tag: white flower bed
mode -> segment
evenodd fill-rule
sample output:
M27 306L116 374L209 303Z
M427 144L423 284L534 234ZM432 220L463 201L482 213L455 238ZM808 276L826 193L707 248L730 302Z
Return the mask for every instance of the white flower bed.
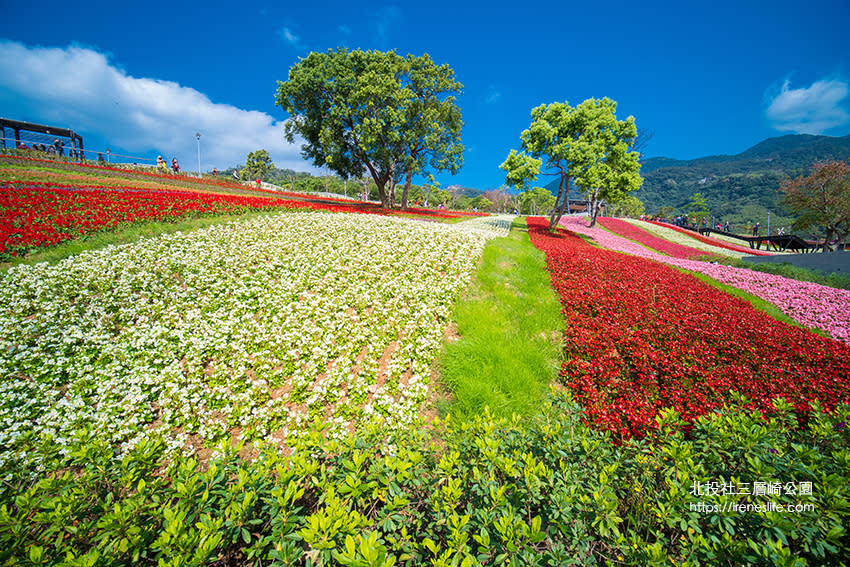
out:
M312 420L327 420L332 435L376 420L391 428L412 422L427 395L430 365L440 346L454 299L467 283L487 239L507 234L511 220L486 216L452 226L368 215L290 213L212 227L186 234L178 233L79 255L54 265L18 266L3 274L0 289L0 467L7 479L14 468L38 470L38 446L64 450L77 433L87 430L126 448L147 436L164 434L176 450L236 439L287 441Z

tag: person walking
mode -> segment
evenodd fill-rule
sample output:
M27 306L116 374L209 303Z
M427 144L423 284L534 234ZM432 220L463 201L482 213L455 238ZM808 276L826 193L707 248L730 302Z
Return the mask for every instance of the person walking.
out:
M180 170L180 167L176 157L173 157L171 165L173 173L178 174Z
M758 236L758 233L760 229L760 222L758 222L754 225L753 229L752 236Z

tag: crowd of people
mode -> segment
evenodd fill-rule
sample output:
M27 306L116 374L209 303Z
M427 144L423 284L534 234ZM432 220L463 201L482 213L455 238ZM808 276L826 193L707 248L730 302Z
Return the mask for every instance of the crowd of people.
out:
M23 141L18 141L15 149L22 150L42 152L50 156L58 156L63 157L65 156L64 141L58 138L53 141L53 144L47 144L36 142L31 142L31 146ZM69 157L76 158L80 156L80 154L76 148L72 147L68 153Z
M642 215L640 220L662 222L676 226L695 230L710 229L718 232L735 233L734 227L728 220L724 222L717 221L713 226L709 226L708 218L704 218L698 223L695 218L686 214L670 218L666 217L647 215ZM761 222L755 222L749 230L753 238L761 235ZM785 227L781 227L775 230L776 235L781 236L785 235ZM742 228L738 233L738 235L746 231Z

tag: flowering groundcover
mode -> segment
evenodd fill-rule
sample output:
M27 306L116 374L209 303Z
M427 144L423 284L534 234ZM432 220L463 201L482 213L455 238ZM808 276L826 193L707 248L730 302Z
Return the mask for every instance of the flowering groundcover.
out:
M656 221L645 221L648 223L684 234L691 238L710 245L726 249L733 251L745 253L750 255L765 256L774 255L769 252L758 250L741 245L729 243L721 240L718 238L711 239L689 230Z
M642 436L654 427L660 410L670 406L688 420L736 402L735 391L744 398L743 406L771 414L776 399L783 398L803 415L819 404L828 410L840 403L850 402L850 346L780 322L742 301L667 266L641 258L593 247L571 233L549 234L546 220L534 218L528 220L531 242L545 252L552 283L560 297L567 326L565 333L566 362L562 366L561 379L584 408L589 421L622 437Z
M231 439L283 445L302 434L310 422L327 421L327 435L339 435L366 423L398 428L413 421L427 396L431 362L439 348L455 297L466 285L487 240L509 231L510 219L481 218L450 225L376 216L310 212L272 215L185 233L175 233L81 254L52 265L15 266L0 275L0 469L6 475L38 472L40 450L66 452L79 434L92 434L126 451L146 439L165 439L174 450L207 450Z
M674 243L670 241L648 232L621 219L603 217L598 219L598 224L607 229L621 236L639 243L657 251L676 258L697 258L701 256L709 256L716 257L715 255L695 248Z
M323 199L318 202L271 197L202 192L180 189L152 189L133 186L68 184L12 181L0 185L0 260L23 255L33 249L51 246L94 231L111 229L123 224L138 222L172 220L189 216L209 214L240 214L250 210L307 209L337 212L358 212L384 215L396 213L411 216L426 216L440 218L455 218L461 216L473 216L455 212L414 209L406 211L385 211L374 204L331 199Z
M661 262L687 270L701 273L721 282L745 291L773 304L791 318L804 326L821 329L840 341L850 344L850 291L833 288L809 282L803 282L771 274L719 264L670 257L648 250L644 247L595 227L589 228L584 218L566 217L561 220L561 226L574 232L592 237L597 243L606 248Z

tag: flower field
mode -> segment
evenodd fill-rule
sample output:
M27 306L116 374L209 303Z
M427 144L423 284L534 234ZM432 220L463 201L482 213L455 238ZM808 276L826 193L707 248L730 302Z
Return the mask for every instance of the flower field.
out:
M173 449L192 451L239 439L284 445L314 420L326 420L333 436L376 421L390 428L411 422L427 396L431 362L440 345L454 299L465 286L487 239L507 233L511 220L479 218L450 226L369 215L293 213L225 224L185 234L177 233L71 257L55 265L16 266L3 273L0 289L0 447L0 471L38 471L37 448L62 451L82 432L91 432L127 450L145 438L164 436Z
M823 330L838 340L850 344L850 291L833 288L813 283L789 279L781 276L718 264L674 258L653 252L626 239L597 228L588 228L585 219L564 216L560 225L571 231L589 236L595 240L600 246L703 274L721 282L738 288L773 304L794 320L805 326Z
M650 233L675 243L694 248L717 255L738 258L751 255L770 255L769 253L752 249L745 246L737 246L714 237L710 238L703 237L697 234L667 224L631 219L622 219L627 222Z
M655 235L624 220L613 218L602 217L598 219L598 224L607 229L621 236L664 254L676 258L694 259L701 256L715 256L705 251L673 242Z
M741 244L739 240L734 240L730 237L724 235L718 234L710 238L690 230L655 221L632 221L634 224L647 225L647 230L652 230L651 226L658 230L662 230L666 233L665 237L671 232L681 234L683 239L692 242L694 241L701 242L710 246L722 248L729 251L741 252L746 255L766 256L776 254L781 252L770 252L762 250L757 250Z
M250 210L307 209L340 212L357 212L386 215L385 211L373 204L331 199L308 201L296 194L297 199L283 199L279 193L273 197L215 192L199 192L183 188L147 188L141 183L121 185L107 181L108 185L72 184L31 181L8 181L0 184L0 260L21 256L34 249L53 246L59 243L94 231L105 230L137 222L174 220L185 217L212 214L239 214ZM395 211L396 215L447 219L480 216L450 211L434 211L426 209L411 209L407 211Z
M297 202L266 198L218 194L207 194L178 191L160 191L130 188L86 188L29 183L25 185L6 184L0 187L0 259L22 255L31 249L50 246L90 232L107 229L134 222L171 220L191 215L240 213L249 210L268 210L276 208L295 208L303 205Z
M746 398L745 407L771 413L776 399L783 398L804 415L816 405L829 409L850 401L850 346L780 323L746 303L667 266L640 257L599 249L568 233L551 236L543 219L528 219L532 243L545 252L553 284L559 294L567 322L565 339L566 359L560 375L592 422L623 437L642 436L653 428L661 408L674 408L686 421L734 403L734 392Z

